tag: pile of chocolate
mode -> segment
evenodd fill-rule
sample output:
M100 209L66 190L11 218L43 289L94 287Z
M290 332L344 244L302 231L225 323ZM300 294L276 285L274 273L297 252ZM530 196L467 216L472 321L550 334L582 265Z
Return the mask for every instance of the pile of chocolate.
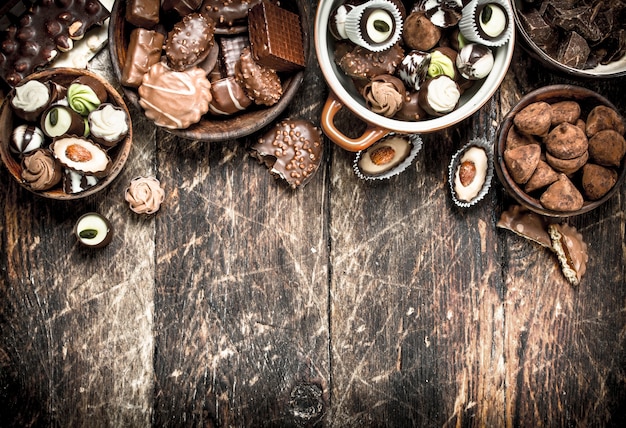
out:
M512 32L512 11L507 0L448 0L420 0L408 2L397 0L348 0L335 8L330 17L329 31L335 40L334 59L341 70L351 79L370 110L383 116L406 121L414 121L443 116L455 110L459 106L463 92L487 77L494 66L494 49L507 44Z
M299 16L269 0L128 0L124 16L130 28L129 43L121 74L121 84L138 90L140 104L146 115L158 125L170 129L184 129L198 122L208 113L214 118L233 115L257 106L263 107L275 105L283 95L282 80L285 75L305 67L303 36Z
M35 192L59 189L68 194L77 194L92 187L109 174L113 166L111 151L130 133L131 122L126 110L115 104L109 97L109 93L103 83L93 75L85 74L75 78L66 86L59 80L40 80L28 78L20 82L9 94L9 105L14 117L9 149L21 166L20 174L22 183Z
M626 1L622 0L601 1L597 0L522 0L520 4L519 15L522 26L536 45L557 62L573 68L586 69L593 68L601 64L608 64L622 58L626 53Z
M0 36L0 76L9 86L14 86L31 73L46 66L61 52L72 50L74 41L81 39L90 28L95 25L102 25L105 19L109 17L109 11L97 0L22 0L13 6L2 18L2 32Z
M518 112L513 118L514 125L508 131L503 158L509 174L515 183L545 208L557 212L573 212L581 209L587 202L601 199L616 185L626 151L625 127L621 116L612 108L602 105L593 106L587 115L576 100L563 100L551 103L541 101L533 102Z

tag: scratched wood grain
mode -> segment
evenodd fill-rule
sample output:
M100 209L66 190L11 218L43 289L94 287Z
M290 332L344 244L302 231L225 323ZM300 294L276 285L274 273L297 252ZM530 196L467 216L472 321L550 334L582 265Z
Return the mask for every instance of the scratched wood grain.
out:
M181 140L157 129L133 110L135 142L126 168L109 189L87 200L67 204L39 199L10 181L6 168L0 169L0 426L331 426L335 427L434 426L625 426L626 397L626 203L624 189L598 210L570 220L589 243L590 264L580 287L567 285L552 253L495 226L499 214L511 203L496 179L487 198L472 209L460 210L451 203L446 175L449 158L465 141L481 135L493 140L498 121L525 92L550 83L572 81L546 72L519 49L500 91L478 114L447 132L423 136L424 146L410 170L384 183L370 184L358 180L351 169L352 154L328 145L322 170L308 186L296 193L277 183L246 150L256 137L217 144ZM123 200L123 190L133 176L155 174L168 194L160 213L148 218L131 214ZM95 210L107 215L115 227L115 240L101 252L80 249L70 232L80 213ZM318 66L312 62L300 95L285 115L317 120L327 92ZM581 83L607 96L622 112L626 111L625 79ZM346 131L358 134L364 125L344 110L337 120ZM100 55L89 67L112 77L108 56Z

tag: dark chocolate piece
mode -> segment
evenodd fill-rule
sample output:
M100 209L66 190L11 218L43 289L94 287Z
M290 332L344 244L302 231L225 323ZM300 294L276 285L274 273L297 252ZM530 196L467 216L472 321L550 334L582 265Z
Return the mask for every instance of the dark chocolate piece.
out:
M250 42L254 58L260 64L278 71L291 71L303 68L305 64L302 31L298 15L277 6L266 0L264 0L249 10L248 23Z
M166 12L173 11L177 12L180 17L193 13L199 9L203 0L162 0L161 8Z
M559 49L557 60L564 65L576 68L582 68L586 61L591 51L589 46L586 40L576 32L574 31L569 33L567 38Z
M136 28L131 31L128 49L124 66L121 76L121 83L126 86L137 87L141 85L143 77L152 65L158 62L160 59L165 36L159 32L142 28Z
M220 49L219 58L221 70L221 75L225 77L235 76L235 66L241 56L242 51L250 46L249 40L247 35L236 35L234 36L223 36L219 38L219 43Z
M546 23L543 17L536 9L533 9L528 12L519 14L522 25L529 36L536 44L543 45L549 42L550 38L554 37L556 33L549 24Z
M194 13L185 16L182 20L175 24L173 29L168 33L165 47L165 51L169 66L176 71L182 71L191 66L195 65L205 59L214 42L214 31L215 25L213 20L198 13Z
M262 0L204 0L201 8L201 12L212 18L216 23L216 27L233 27L238 25L245 27L245 23L248 16L248 11L260 2Z
M30 10L22 16L18 23L10 26L0 39L0 75L8 85L14 86L26 76L38 68L46 65L57 56L60 49L71 49L73 43L70 39L80 39L88 29L95 25L101 25L109 15L108 10L97 0L66 0L62 2L57 2L50 0L41 0L32 6Z

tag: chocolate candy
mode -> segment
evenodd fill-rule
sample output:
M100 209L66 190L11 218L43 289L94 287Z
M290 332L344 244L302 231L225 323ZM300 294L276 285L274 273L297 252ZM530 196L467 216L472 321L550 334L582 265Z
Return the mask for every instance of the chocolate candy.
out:
M78 135L81 136L85 134L85 120L76 112L69 107L64 105L57 104L51 106L42 114L41 121L41 128L45 135L52 138L66 134Z
M252 104L252 100L247 96L244 90L234 77L226 77L212 83L211 87L212 99L209 108L211 113L219 115L231 115L244 110Z
M252 148L252 156L265 163L271 174L286 181L292 189L303 186L310 181L318 169L322 159L323 151L323 139L321 130L312 123L303 119L295 119L291 120L283 120L262 136Z
M160 60L163 44L165 37L162 33L155 31L142 28L134 28L130 35L130 39L125 62L121 76L121 83L126 86L135 87L139 87L143 77L148 71L151 66Z
M248 10L260 3L261 0L204 0L201 7L201 12L215 20L217 28L226 30L226 32L244 32L246 29L246 19L248 16Z
M168 33L165 47L165 51L169 66L177 71L182 71L189 67L198 63L205 58L213 44L214 24L213 20L197 13L187 15L179 22L175 24L173 29Z
M219 57L222 75L222 76L226 77L235 76L235 66L239 60L244 49L250 46L249 38L245 35L236 35L234 36L224 36L219 38L219 44L220 48Z
M271 106L278 102L282 94L282 88L280 78L275 70L261 66L253 58L249 48L245 48L242 53L240 60L237 64L235 76L239 84L245 89L246 93L256 104L260 105Z
M101 25L109 15L108 10L97 0L68 0L61 2L57 2L50 0L39 0L28 12L23 15L18 23L9 27L0 41L0 76L11 86L15 86L26 76L38 68L46 65L57 56L60 50L69 50L73 45L72 39L81 39L88 29L94 25Z
M28 124L22 124L15 127L11 135L10 146L11 151L20 155L24 155L43 146L45 137L42 131L35 126Z
M80 243L86 247L95 249L104 247L112 241L113 232L113 228L109 220L103 216L95 212L91 212L83 215L79 218L74 228L74 233Z
M160 0L129 0L126 6L126 10L125 17L127 21L137 27L141 27L149 29L159 23L160 5Z
M263 0L249 11L248 20L250 43L255 60L260 64L278 71L293 71L304 67L304 53L302 31L298 15L274 5L267 0Z
M32 190L39 191L47 190L53 187L60 182L62 175L61 166L55 160L52 154L49 150L40 147L29 154L22 159L22 169L21 176L25 183L29 185Z
M79 193L88 189L95 185L100 181L97 177L90 175L83 174L68 168L64 168L62 176L62 183L63 191L67 194L74 194Z
M182 17L197 11L200 6L201 6L202 0L162 0L162 4L161 6L164 11L174 11L178 13L178 15Z
M471 43L464 46L459 53L456 59L456 66L462 76L467 79L474 80L484 79L490 72L494 64L494 57L491 49L483 45Z

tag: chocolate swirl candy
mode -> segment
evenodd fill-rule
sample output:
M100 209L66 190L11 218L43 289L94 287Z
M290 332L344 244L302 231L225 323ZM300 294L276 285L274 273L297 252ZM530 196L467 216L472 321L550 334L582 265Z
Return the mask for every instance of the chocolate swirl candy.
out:
M156 177L136 177L132 179L129 186L125 191L125 199L129 204L130 209L137 214L153 214L158 211L165 197L165 193L159 181Z
M394 116L402 107L406 90L401 80L391 75L381 75L376 77L366 84L362 90L362 94L365 99L367 106L375 113L388 117Z
M129 128L129 123L128 116L122 108L109 103L105 103L89 114L88 119L90 132L90 136L94 142L98 143L108 148L114 146L128 134Z
M30 188L36 191L41 191L50 189L60 182L62 175L62 170L61 166L55 159L50 151L46 149L40 148L23 158L22 163L22 171L21 175L24 182L28 184Z
M35 80L30 80L15 87L11 100L11 105L15 114L22 119L29 121L36 121L39 116L50 104L54 100L56 91L53 91L54 86L49 82L45 83Z

